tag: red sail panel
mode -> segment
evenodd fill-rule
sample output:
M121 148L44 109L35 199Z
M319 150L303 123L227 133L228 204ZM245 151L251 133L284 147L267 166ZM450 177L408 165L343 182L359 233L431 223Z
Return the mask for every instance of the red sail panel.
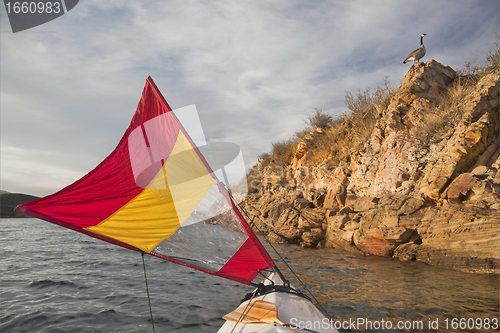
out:
M140 250L155 256L211 274L248 284L256 277L257 271L276 266L243 218L226 191L220 186L212 170L149 76L141 99L129 127L113 152L93 170L79 180L54 194L19 206L17 211L84 233L88 235L129 249ZM218 222L216 214L209 213L205 206L225 206L226 210L221 213L224 221Z
M19 212L28 214L37 212L54 221L61 221L78 228L82 228L97 225L110 216L144 190L138 187L134 178L129 156L128 137L133 130L147 121L165 113L172 111L170 107L163 98L154 84L151 78L148 78L140 101L129 127L113 152L93 170L79 180L54 194L25 204L17 208ZM165 133L167 138L174 142L180 129L180 124L172 123L170 131Z
M273 262L267 256L255 255L260 253L255 251L256 245L249 237L235 254L231 258L215 275L229 278L238 276L240 278L242 283L249 284L258 274L254 267L262 267L258 270L262 270L274 266ZM254 269L250 269L251 266Z

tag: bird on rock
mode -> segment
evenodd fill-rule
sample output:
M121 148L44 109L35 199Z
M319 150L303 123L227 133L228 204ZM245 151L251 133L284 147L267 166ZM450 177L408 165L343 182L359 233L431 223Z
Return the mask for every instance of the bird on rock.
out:
M403 63L405 64L410 61L418 62L421 58L423 58L426 53L426 51L425 47L423 43L423 39L426 34L427 33L423 33L422 32L421 37L420 47L409 54L406 58Z

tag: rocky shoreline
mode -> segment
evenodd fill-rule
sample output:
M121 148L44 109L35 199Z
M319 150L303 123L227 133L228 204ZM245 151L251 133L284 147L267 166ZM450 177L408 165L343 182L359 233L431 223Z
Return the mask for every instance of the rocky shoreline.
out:
M499 112L500 74L498 70L484 75L470 92L456 92L456 82L461 79L451 68L431 60L425 63L416 63L410 69L387 107L381 111L377 123L362 152L351 153L349 166L332 168L321 164L311 165L309 157L314 149L313 143L329 129L319 128L308 134L296 148L293 160L284 170L256 166L262 191L246 198L242 205L253 219L256 226L273 242L297 243L305 247L329 246L360 254L419 261L471 272L500 273L500 185ZM439 117L449 116L437 113L445 103L455 116L453 126L446 128L442 127ZM450 101L449 94L464 94ZM445 131L439 136L433 135L437 131Z

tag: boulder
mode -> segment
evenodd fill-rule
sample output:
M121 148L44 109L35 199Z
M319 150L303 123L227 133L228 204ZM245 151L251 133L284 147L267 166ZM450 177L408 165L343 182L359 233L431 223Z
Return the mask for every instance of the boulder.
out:
M371 209L373 209L377 207L378 198L367 197L365 196L363 197L357 198L354 202L349 205L355 213L356 212L362 212L367 211ZM346 205L347 203L347 198L346 200Z
M302 239L300 243L302 247L314 247L318 245L325 237L321 228L313 228L308 231L304 232L302 235Z

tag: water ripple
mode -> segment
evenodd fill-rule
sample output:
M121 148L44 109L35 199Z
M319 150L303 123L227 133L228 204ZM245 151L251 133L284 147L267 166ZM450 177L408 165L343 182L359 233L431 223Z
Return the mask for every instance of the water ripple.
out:
M17 333L30 332L152 332L141 257L139 253L123 249L35 219L0 219L0 239L2 255L0 331ZM499 275L474 275L414 262L401 262L389 259L357 256L334 249L307 249L286 245L275 245L293 269L304 281L335 320L366 318L372 320L409 321L413 320L427 323L431 320L439 320L441 324L447 318L499 318ZM146 263L156 332L215 332L223 323L222 316L233 310L244 295L253 288L146 256ZM438 330L429 329L425 332L457 332L440 326ZM279 263L286 276L294 276ZM414 332L414 330L391 330L391 332ZM365 329L360 331L382 332L382 330ZM341 332L360 332L348 329ZM292 279L292 283L299 287L298 282Z

